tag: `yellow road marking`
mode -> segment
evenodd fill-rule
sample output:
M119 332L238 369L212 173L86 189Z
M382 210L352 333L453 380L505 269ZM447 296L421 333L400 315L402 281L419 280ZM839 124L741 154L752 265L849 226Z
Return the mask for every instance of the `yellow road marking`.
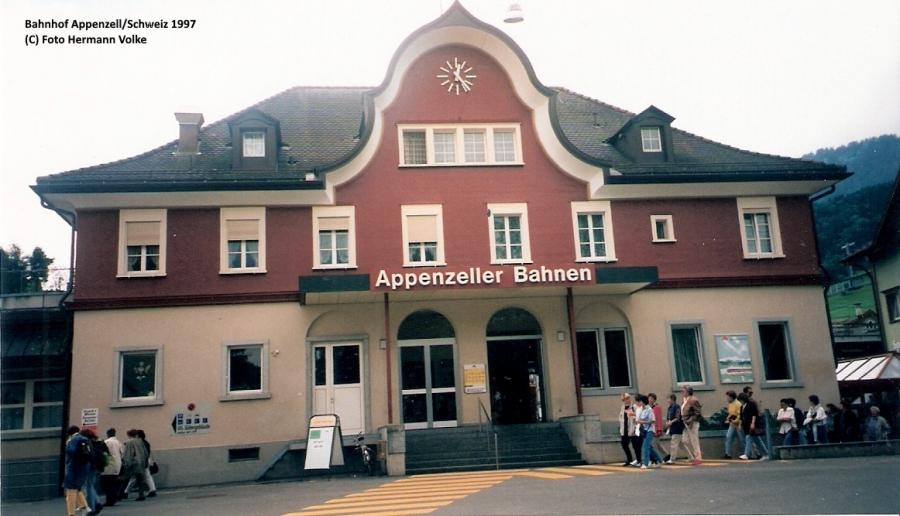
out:
M412 494L416 493L418 491L396 491L392 490L390 491L378 492L374 493L366 492L348 494L343 498L365 498L369 499L376 498L403 497L408 497ZM446 494L463 494L464 495L480 492L484 488L467 488L463 489L458 489L446 490ZM430 493L439 494L445 494L441 491L430 491Z
M440 495L428 496L430 495L412 497L408 496L381 498L374 499L370 498L364 499L349 499L343 498L330 500L321 505L311 506L306 508L307 510L318 509L329 509L337 506L344 507L366 506L370 507L378 503L392 503L398 499L402 502L408 502L425 503L451 501L469 496L466 494L444 494Z
M416 510L419 512L409 512L405 514L423 514L422 509L428 509L428 513L438 508L451 504L452 500L443 502L423 503L417 503L419 502L376 505L369 504L362 507L324 506L313 506L296 513L289 513L290 515L303 516L327 516L338 515L361 514L371 515L377 514L379 510L383 514L402 514L397 511L406 510Z
M527 477L549 479L559 479L572 478L572 475L567 475L556 473L549 472L545 473L539 470L535 471L528 471L515 474L517 477L522 476Z
M544 468L540 471L549 471L566 474L575 475L600 476L611 474L610 472L602 471L598 471L586 468L583 466L574 466L576 467L556 468Z
M529 469L518 468L520 469L487 470L463 472L438 473L414 475L402 479L398 479L397 482L402 482L415 481L416 479L429 478L467 477L476 476L492 476L497 475L506 476L513 473L529 471Z
M626 467L622 466L600 465L590 465L586 467L591 469L595 469L603 471L607 471L615 473L617 472L630 473L640 473L640 469L630 466Z

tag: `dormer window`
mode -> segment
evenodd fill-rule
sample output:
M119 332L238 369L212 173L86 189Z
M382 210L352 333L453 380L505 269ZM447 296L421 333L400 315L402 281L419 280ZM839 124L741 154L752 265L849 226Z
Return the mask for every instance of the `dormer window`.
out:
M243 157L255 157L260 158L266 156L265 147L265 132L261 131L246 131L242 133L243 145L242 144L243 153Z
M252 108L229 121L231 137L230 147L232 151L232 166L234 170L277 170L277 159L279 145L284 146L280 141L279 121L270 116Z
M646 127L641 129L641 139L643 152L662 152L662 147L661 136L659 127Z
M671 124L674 118L654 106L651 106L642 112L632 117L617 131L604 141L611 144L619 151L638 164L658 164L675 162L673 135Z

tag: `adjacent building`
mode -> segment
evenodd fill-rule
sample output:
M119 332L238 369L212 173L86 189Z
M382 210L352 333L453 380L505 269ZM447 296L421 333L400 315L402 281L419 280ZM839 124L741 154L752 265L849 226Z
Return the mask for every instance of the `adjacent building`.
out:
M740 150L679 130L672 116L654 106L634 114L569 90L545 86L516 42L454 3L442 16L410 35L396 51L382 84L373 88L299 87L284 91L208 126L200 113L176 113L179 138L133 158L38 178L34 191L77 230L72 389L70 419L96 408L100 427L143 427L163 468L159 482L169 485L255 478L288 446L302 446L311 414L337 413L344 434L412 431L471 424L487 413L496 424L547 423L596 414L604 432L613 430L621 392L669 393L691 384L710 409L724 404L724 391L752 383L769 409L782 397L839 398L809 198L849 175L842 167Z

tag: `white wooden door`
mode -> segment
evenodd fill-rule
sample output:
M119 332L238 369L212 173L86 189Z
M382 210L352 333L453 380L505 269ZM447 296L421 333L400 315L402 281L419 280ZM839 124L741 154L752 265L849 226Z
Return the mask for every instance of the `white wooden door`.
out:
M361 344L357 342L338 342L334 343L318 343L313 346L313 414L337 414L340 418L342 432L344 436L353 435L365 429L364 410L364 387L362 381L362 367Z

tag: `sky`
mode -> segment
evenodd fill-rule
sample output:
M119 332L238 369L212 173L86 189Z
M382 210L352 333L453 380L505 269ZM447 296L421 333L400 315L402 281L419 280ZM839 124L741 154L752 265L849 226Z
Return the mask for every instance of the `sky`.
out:
M436 18L453 3L449 0L237 0L115 0L3 0L0 8L0 247L17 244L27 254L38 245L61 267L69 267L70 227L29 189L37 177L131 157L177 139L176 111L201 111L208 125L293 86L377 86L383 81L392 56L407 35ZM596 0L521 0L525 20L515 25L502 22L509 0L462 0L462 4L478 18L503 30L524 50L542 84L562 87L636 113L652 104L675 117L674 127L746 150L793 157L879 135L900 133L900 4L895 0L766 0L725 2L720 0L646 0L639 2ZM150 21L194 20L181 29L76 30L72 21L105 21L119 18ZM146 44L86 45L41 43L41 36L132 36L147 37ZM69 29L26 28L35 21L69 20Z

